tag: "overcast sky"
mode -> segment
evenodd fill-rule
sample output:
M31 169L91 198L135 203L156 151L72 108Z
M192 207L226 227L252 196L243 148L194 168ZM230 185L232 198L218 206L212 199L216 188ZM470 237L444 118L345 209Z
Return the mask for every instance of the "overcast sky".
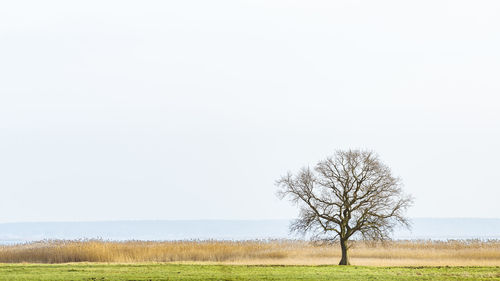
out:
M274 181L289 170L293 171L322 159L339 149L360 148L373 150L403 179L406 191L416 197L415 206L408 211L411 217L500 217L500 184L498 180L500 162L500 3L496 1L296 1L250 0L114 1L12 1L0 1L0 222L147 219L259 219L296 217L296 208L276 198Z

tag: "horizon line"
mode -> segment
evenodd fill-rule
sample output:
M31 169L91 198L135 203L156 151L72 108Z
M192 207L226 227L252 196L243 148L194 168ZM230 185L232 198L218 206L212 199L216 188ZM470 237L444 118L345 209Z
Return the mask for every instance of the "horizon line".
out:
M0 222L0 225L4 224L41 223L104 223L127 222L163 222L167 221L176 222L182 222L209 221L248 221L254 222L261 221L283 221L287 220L290 221L296 218L267 218L265 219L129 219L107 220L77 220L71 221L67 220L55 221L20 221L4 222ZM491 220L500 220L500 217L410 217L409 220L420 219L468 219Z

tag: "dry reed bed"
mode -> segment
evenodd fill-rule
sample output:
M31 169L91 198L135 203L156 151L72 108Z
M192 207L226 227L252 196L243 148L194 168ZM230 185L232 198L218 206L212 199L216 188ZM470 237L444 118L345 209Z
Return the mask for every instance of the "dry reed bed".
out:
M336 264L340 256L340 248L336 245L319 245L305 241L285 240L259 241L168 241L164 242L144 241L135 241L117 242L94 240L83 240L81 241L46 241L15 245L0 246L0 263L18 263L22 262L39 263L98 262L129 263L160 262L214 262L256 264ZM473 240L455 241L396 241L383 243L374 243L359 241L354 242L351 251L351 257L354 264L367 265L500 265L500 240L485 241Z

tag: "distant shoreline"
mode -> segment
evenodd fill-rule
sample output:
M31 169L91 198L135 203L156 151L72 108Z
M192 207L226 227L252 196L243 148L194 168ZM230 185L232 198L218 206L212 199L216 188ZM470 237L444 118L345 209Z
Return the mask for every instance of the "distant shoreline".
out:
M247 240L270 239L296 239L302 237L288 233L288 227L291 220L280 219L276 220L141 220L119 221L81 222L36 222L0 223L0 244L14 244L35 241L58 239L65 240L90 239L100 239L114 241L139 240L154 241L203 240ZM495 239L500 239L500 219L482 218L414 218L412 231L397 229L392 237L397 240L463 240L478 239L482 240Z

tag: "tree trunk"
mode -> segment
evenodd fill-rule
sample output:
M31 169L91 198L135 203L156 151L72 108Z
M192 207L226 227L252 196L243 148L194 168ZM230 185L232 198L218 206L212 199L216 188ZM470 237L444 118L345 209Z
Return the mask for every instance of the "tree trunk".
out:
M350 265L350 262L348 257L348 253L347 240L345 239L340 239L340 242L342 254L341 261L340 259L339 265Z

